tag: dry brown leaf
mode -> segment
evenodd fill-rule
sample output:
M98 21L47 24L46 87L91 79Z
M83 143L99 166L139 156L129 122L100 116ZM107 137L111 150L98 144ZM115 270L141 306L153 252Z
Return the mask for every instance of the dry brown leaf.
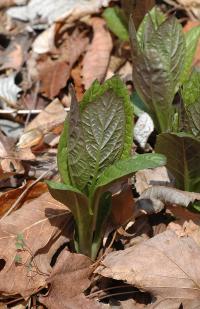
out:
M191 305L194 300L198 302L200 308L200 265L199 261L200 257L200 248L191 237L183 237L179 238L173 231L166 231L140 244L122 251L119 251L111 253L104 259L101 266L95 271L104 276L113 278L117 280L122 280L137 287L142 290L150 292L156 297L160 297L164 300L169 299L176 303L178 301L183 302L183 309L191 309Z
M82 100L84 92L84 88L82 83L81 70L82 65L80 62L80 64L76 66L76 67L72 69L71 74L72 79L73 77L75 91L76 93L77 100L80 101Z
M43 195L27 203L20 209L14 212L9 216L1 220L0 225L0 262L1 267L0 276L0 290L2 295L11 295L20 294L24 297L28 297L46 283L46 279L51 271L50 261L58 248L69 239L71 231L71 215L67 207L54 200L49 193L44 193ZM18 234L23 235L24 249L18 252L16 247L17 237ZM16 256L20 259L20 263L16 263Z
M65 87L70 74L70 67L66 61L54 61L49 58L51 57L47 58L47 61L39 63L39 74L41 82L41 93L51 99L53 99L59 93L60 89L64 88Z
M109 32L105 27L105 21L100 18L96 17L91 19L91 23L94 31L94 36L92 42L89 46L83 60L83 70L82 68L83 83L86 89L88 89L92 83L96 78L101 83L105 77L109 62L110 55L113 45L111 36Z
M72 37L67 36L64 42L60 47L58 51L58 60L52 60L51 55L48 55L41 57L37 64L37 68L39 76L39 80L41 81L41 87L40 91L46 96L51 99L58 95L59 91L66 86L68 78L70 77L70 73L71 69L74 64L78 59L85 49L88 43L88 38L83 36L83 34L76 31L70 36Z
M31 185L32 181L28 181L25 186L20 187L16 189L10 190L1 194L0 199L0 218L8 211L15 202L18 197L22 194L27 187ZM18 205L18 209L21 206L25 199L27 203L28 199L29 200L36 198L48 190L46 184L42 182L39 182L29 189L27 193L23 198Z
M90 267L92 263L90 259L83 255L72 253L66 250L63 250L50 276L47 280L47 282L51 287L47 296L41 296L39 300L49 309L92 309L101 309L102 307L99 303L93 300L88 300L83 293L90 285L90 281L88 278L92 271Z

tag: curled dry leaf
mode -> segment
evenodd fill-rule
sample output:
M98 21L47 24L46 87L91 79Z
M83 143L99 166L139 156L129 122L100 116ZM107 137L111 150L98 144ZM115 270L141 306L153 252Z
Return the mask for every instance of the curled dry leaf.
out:
M82 68L83 83L86 89L88 89L94 80L98 79L101 83L105 77L113 44L112 45L112 40L111 36L109 32L105 27L105 20L96 17L91 19L91 23L94 31L94 36L92 42L89 46L83 60L83 70Z
M20 93L22 89L18 87L15 83L15 74L12 74L7 77L0 78L0 107L5 109L7 108L11 109L11 107L16 107L17 103L18 94Z
M20 187L12 190L10 190L1 194L0 199L0 206L1 204L0 211L0 218L8 211L15 202L21 195L24 191L28 187L31 185L32 181L30 181L26 183L26 185ZM23 198L18 204L18 209L23 203L25 199L26 201L26 202L39 196L43 193L47 191L48 191L47 186L46 184L42 182L39 182L37 183L27 191L27 193Z
M59 257L57 262L51 274L47 280L47 283L50 284L51 288L47 296L41 296L39 300L49 309L89 309L101 309L102 307L99 303L92 300L87 299L83 293L90 285L90 281L88 278L92 271L90 267L92 262L89 258L83 255L72 253L66 250L64 250Z
M196 200L200 200L200 193L190 192L180 190L173 188L161 186L153 186L145 191L141 194L140 199L153 199L160 200L165 203L181 205L187 207L188 205Z
M136 140L140 145L140 146L144 148L146 144L149 137L153 131L154 130L154 126L152 118L146 113L142 113L136 123L134 127L134 136Z
M124 250L111 253L104 259L101 266L95 271L104 276L118 280L122 280L137 287L142 290L150 292L154 296L163 300L170 299L173 303L182 303L184 309L192 309L191 305L194 301L198 302L198 306L200 306L200 266L199 262L200 254L200 248L191 237L183 237L179 238L173 231L166 231L158 235L133 247ZM159 307L163 309L168 307Z
M0 273L0 288L1 294L6 296L20 294L24 297L28 297L45 284L51 270L50 262L57 249L67 241L71 235L71 215L67 207L54 200L49 193L44 193L43 195L27 203L20 209L14 212L9 216L1 220L0 225L0 259L2 267Z
M37 37L35 40L32 45L33 52L40 54L51 52L55 47L55 41L56 27L57 29L56 24L53 24L53 25L44 31L39 35Z

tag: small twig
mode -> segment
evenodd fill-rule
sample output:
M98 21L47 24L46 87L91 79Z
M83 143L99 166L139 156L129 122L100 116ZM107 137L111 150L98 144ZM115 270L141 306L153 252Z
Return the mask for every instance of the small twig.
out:
M46 175L56 167L56 165L52 167L43 173L32 183L27 187L17 199L10 209L4 214L0 220L0 221L10 214L12 211L16 209L19 203L24 197L27 193L30 188L31 188L38 182Z
M30 109L22 110L1 110L0 108L0 115L8 115L13 114L22 115L26 115L30 113L33 114L38 114L44 110L39 109L35 109L29 110ZM65 111L70 111L70 110L69 106L68 108L64 108Z
M33 98L33 106L35 110L35 108L37 103L37 99L39 91L40 82L38 80L36 83L35 90ZM32 112L31 114L31 110L30 110L26 118L25 125L25 129L26 127L27 126L30 119Z
M117 289L125 288L128 287L127 284L125 285L118 286L112 287L111 287L101 290L99 290L90 294L85 297L90 298L94 298L96 295L98 298L98 294L105 293L112 290Z
M98 300L102 300L109 297L109 298L115 296L124 295L122 296L129 294L138 293L141 291L130 291L126 292L122 292L116 293L105 295L101 297L98 298Z

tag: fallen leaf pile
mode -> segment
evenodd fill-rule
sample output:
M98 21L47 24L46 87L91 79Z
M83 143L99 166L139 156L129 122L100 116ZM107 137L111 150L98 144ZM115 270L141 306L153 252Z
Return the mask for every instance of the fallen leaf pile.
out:
M147 0L56 0L0 0L0 7L0 256L0 308L9 309L143 309L200 309L200 213L190 211L191 203L195 202L199 208L200 194L179 190L174 187L174 179L166 167L139 171L130 181L113 185L112 207L107 228L99 254L95 262L83 255L75 253L73 242L75 226L70 209L52 198L45 183L46 179L59 180L57 168L57 148L64 121L70 109L71 97L69 89L72 83L79 101L94 81L103 82L115 74L119 75L132 96L134 89L132 78L132 66L130 48L128 40L128 20L130 13L134 12L134 21L137 29L147 11L157 3L166 14L180 14L180 21L184 23L185 32L200 24L200 1L182 0L165 0L161 1ZM135 119L133 152L152 152L154 147L150 141L155 132L152 118L138 107L135 111ZM120 39L110 28L104 14L105 10L116 8L118 13L122 8L125 21L121 28L125 33L124 40ZM199 71L200 61L200 48L198 46L193 64Z

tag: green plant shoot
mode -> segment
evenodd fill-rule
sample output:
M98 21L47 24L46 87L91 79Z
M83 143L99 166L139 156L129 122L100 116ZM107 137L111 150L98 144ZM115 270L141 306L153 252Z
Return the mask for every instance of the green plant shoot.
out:
M101 86L96 80L85 94L82 101L78 103L73 91L71 91L72 96L70 112L66 121L64 127L59 143L57 161L62 183L56 183L48 180L49 189L53 197L65 204L70 208L74 217L75 225L75 231L74 240L76 251L89 256L94 260L101 245L102 238L106 227L106 223L111 209L111 201L112 195L110 187L114 183L125 179L140 169L151 168L165 164L165 156L157 154L148 154L131 156L132 137L133 127L133 116L132 105L127 91L121 80L117 77L113 77Z

